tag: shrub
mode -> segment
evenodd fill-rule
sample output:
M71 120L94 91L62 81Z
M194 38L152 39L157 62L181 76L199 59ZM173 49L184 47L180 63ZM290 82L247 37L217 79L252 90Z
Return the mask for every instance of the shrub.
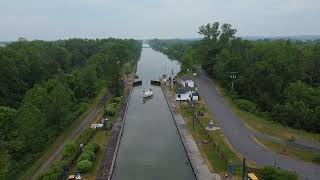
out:
M78 147L76 143L75 142L71 142L66 145L64 147L62 154L63 159L70 159L76 154Z
M86 153L81 153L81 155L79 157L77 162L79 162L85 160L89 160L90 162L91 159L90 154Z
M62 177L63 173L63 167L67 165L68 163L69 162L64 160L60 160L56 162L48 169L39 176L38 175L37 180L53 180L60 179Z
M116 109L115 108L111 106L107 106L107 108L105 110L105 115L110 116L114 116L116 113Z
M236 91L232 90L230 91L228 91L227 94L230 98L231 97L232 100L235 100L239 98L239 96Z
M91 162L88 160L83 160L79 162L78 161L77 167L78 171L82 173L85 173L89 171L90 169L91 171L92 166L92 162Z
M279 169L272 167L265 167L260 170L260 178L264 180L282 180L287 179L294 180L298 180L298 175L295 173L287 170Z
M118 104L122 101L123 97L121 96L117 97L116 96L113 100L113 102L117 103Z
M235 101L236 105L241 109L248 112L256 112L257 108L256 110L256 104L248 100L244 99L238 99L236 100Z
M118 105L118 103L111 103L110 102L109 107L111 107L115 109L117 109Z
M96 130L89 128L88 128L83 132L81 133L79 137L76 141L77 144L83 144L87 143L92 136L96 131Z
M88 151L90 150L86 151L83 151L82 154L87 157L89 157L89 159L87 160L93 161L95 158L95 153L92 151Z
M99 147L99 145L98 144L94 142L91 142L86 145L85 146L83 149L83 151L90 151L94 152L94 153L98 151Z

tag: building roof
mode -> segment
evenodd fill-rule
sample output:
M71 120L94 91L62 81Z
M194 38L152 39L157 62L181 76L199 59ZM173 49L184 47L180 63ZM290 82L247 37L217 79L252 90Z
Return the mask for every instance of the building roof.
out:
M197 93L193 90L194 89L188 86L185 87L181 86L183 87L179 87L176 92L178 94L184 94L191 91L193 93L199 94Z

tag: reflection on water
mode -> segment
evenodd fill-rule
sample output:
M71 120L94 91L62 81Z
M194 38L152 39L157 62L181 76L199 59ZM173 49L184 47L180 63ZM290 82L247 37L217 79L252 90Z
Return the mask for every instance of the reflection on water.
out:
M143 50L142 55L137 68L137 73L143 82L142 86L133 89L131 98L129 104L124 131L112 179L118 180L149 179L155 180L159 179L186 180L191 180L195 179L177 131L174 124L173 120L160 87L152 86L154 95L143 103L143 89L150 88L150 80L158 80L160 76L167 71L167 74L174 72L176 74L179 70L179 65L176 61L171 61L165 56L149 48Z

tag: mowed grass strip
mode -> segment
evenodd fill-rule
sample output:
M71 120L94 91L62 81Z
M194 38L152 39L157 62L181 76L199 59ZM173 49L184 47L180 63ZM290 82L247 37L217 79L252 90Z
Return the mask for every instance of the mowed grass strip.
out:
M285 146L277 143L272 142L268 140L262 138L256 137L257 140L265 146L273 151L274 151L279 154L285 155L293 158L297 160L300 160L308 162L316 163L320 164L320 153L318 153L307 151L292 147Z
M218 173L223 175L226 174L228 166L226 161L228 161L228 164L241 164L241 159L237 155L231 148L224 136L221 130L212 131L208 131L208 135L205 131L204 127L208 125L209 122L212 117L208 112L205 102L202 99L195 107L195 112L203 111L205 116L199 117L195 121L195 130L196 131L192 132L192 110L190 106L185 103L181 106L181 112L186 122L188 130L192 135L197 144L198 147L202 155L208 163L209 167L212 172ZM216 145L215 148L213 144L214 143L210 143L210 137Z
M292 138L292 136L297 137L295 138L300 138L313 141L320 144L320 134L312 133L307 132L303 130L300 130L285 126L277 122L270 119L265 118L256 114L247 112L240 109L237 106L227 94L226 96L226 90L224 89L215 82L215 86L218 92L223 98L225 102L231 109L247 126L248 127L260 132L263 133L276 137L280 138L284 140L288 140Z

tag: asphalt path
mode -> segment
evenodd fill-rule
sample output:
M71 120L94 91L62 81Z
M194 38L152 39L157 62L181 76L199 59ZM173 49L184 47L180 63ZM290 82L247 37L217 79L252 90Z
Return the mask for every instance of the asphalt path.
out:
M319 179L320 175L320 166L318 165L295 160L283 155L278 154L262 146L253 139L254 133L244 125L242 121L238 118L224 102L216 90L214 82L203 73L198 76L193 78L198 86L198 89L200 96L204 97L208 105L208 108L218 122L226 137L236 151L240 152L246 158L260 166L266 166L264 165L274 166L276 163L276 166L281 168L286 169L297 172L301 179L315 180Z

